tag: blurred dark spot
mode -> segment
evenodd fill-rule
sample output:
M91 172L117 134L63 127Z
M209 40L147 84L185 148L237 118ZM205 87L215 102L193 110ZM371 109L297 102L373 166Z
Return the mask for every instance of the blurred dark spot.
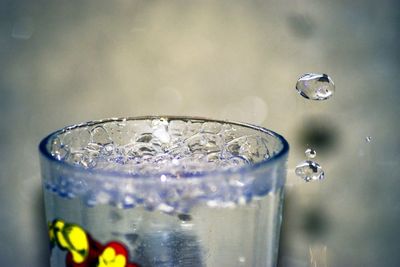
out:
M299 144L302 148L307 147L311 147L317 151L317 153L324 153L329 152L337 147L339 139L339 132L337 127L334 122L325 117L323 118L318 118L312 117L304 120L305 122L301 127L298 134L299 140Z
M137 241L138 241L139 235L135 233L112 232L111 234L116 238L119 239L125 239L129 245L130 246L134 247Z
M115 223L121 220L122 218L122 217L119 212L112 210L111 210L109 214L111 222L114 223Z
M288 23L289 27L296 36L304 38L308 38L308 37L312 36L315 31L315 27L316 25L312 19L307 15L301 14L292 14L288 16Z
M139 235L134 233L128 233L130 234L125 234L124 236L130 245L131 245L135 244L138 239Z
M316 239L319 238L327 233L329 226L329 222L326 214L322 208L314 207L312 207L305 211L305 212L303 216L303 221L301 226L304 232L308 237L312 239Z
M189 214L179 214L178 217L181 221L191 221L192 219L191 215Z

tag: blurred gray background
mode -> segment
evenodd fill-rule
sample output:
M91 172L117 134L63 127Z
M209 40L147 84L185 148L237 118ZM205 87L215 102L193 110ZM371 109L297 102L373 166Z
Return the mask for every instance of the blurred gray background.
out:
M37 147L39 140L52 131L67 125L99 118L156 114L193 115L250 122L270 128L284 135L291 145L287 189L280 255L280 267L301 266L335 267L352 266L400 266L400 193L399 165L400 159L399 119L400 104L399 77L400 3L394 0L339 0L335 1L295 0L248 1L230 0L206 1L133 1L129 0L23 1L0 0L0 7L0 233L0 266L47 267L46 223L43 215ZM297 78L304 72L327 72L336 83L336 93L330 100L319 102L304 100L294 89ZM318 161L327 173L325 181L305 184L293 174L296 164L305 159L304 152L308 145L316 149ZM371 143L364 139L371 135Z

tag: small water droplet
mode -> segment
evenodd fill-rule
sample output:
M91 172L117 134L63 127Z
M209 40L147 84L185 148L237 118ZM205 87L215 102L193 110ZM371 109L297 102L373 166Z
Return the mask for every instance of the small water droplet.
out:
M316 157L316 151L310 148L309 148L305 150L305 153L306 157L311 159Z
M246 260L246 258L242 256L241 256L238 258L239 262L244 263Z
M366 136L365 141L369 143L372 141L372 137L370 136Z
M296 175L300 177L307 182L314 180L320 180L324 179L325 174L322 168L318 163L314 161L306 160L297 165L295 171Z
M307 99L316 100L325 100L329 98L334 94L335 90L335 86L331 78L326 74L307 73L299 78L296 84L296 89L300 95Z

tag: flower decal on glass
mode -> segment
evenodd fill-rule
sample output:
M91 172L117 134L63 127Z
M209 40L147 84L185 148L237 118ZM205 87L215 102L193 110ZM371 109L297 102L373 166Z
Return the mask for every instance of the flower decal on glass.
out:
M83 228L76 224L64 222L63 220L57 219L50 223L49 226L50 248L58 247L58 248L67 252L66 257L66 267L139 267L139 265L135 263L129 262L129 255L125 245L117 241L113 241L103 244L92 238L90 234L86 232Z

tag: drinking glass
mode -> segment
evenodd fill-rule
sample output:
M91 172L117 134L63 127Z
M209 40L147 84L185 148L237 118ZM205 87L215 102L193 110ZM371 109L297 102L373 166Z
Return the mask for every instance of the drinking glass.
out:
M73 125L57 131L44 138L39 145L46 212L51 253L50 263L52 267L201 267L244 266L265 267L276 266L280 226L282 219L283 185L285 181L288 144L282 136L264 128L242 123L191 117L150 116L145 117L108 119Z

